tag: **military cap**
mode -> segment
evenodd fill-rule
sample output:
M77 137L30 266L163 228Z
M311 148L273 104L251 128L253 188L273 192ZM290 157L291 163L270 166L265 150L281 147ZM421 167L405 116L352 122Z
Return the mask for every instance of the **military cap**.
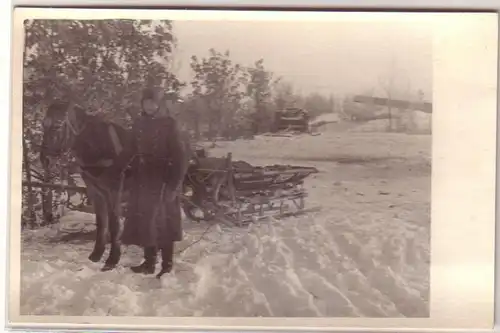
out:
M164 91L162 88L158 87L147 87L149 88L145 88L142 92L142 96L141 101L145 100L150 99L158 103L163 100L165 96Z

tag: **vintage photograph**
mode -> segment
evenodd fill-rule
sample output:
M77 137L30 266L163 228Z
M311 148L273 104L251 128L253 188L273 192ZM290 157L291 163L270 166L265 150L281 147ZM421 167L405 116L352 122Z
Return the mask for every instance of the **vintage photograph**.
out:
M431 163L433 98L432 28L416 20L312 20L300 22L289 20L172 20L167 15L162 19L25 19L24 25L22 109L23 133L20 304L20 315L54 316L231 317L300 317L429 318L430 296Z

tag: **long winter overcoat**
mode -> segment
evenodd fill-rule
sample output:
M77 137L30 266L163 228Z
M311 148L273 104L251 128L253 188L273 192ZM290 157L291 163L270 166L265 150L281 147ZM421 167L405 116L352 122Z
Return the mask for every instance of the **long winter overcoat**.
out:
M162 191L166 193L180 187L182 183L187 167L187 152L174 119L170 117L155 118L143 114L133 125L133 132L135 139L135 156L132 161L132 178L128 206L122 238L123 245L137 245L143 247L155 246L161 248L169 243L182 240L181 208L179 197L173 202L166 202L162 196Z

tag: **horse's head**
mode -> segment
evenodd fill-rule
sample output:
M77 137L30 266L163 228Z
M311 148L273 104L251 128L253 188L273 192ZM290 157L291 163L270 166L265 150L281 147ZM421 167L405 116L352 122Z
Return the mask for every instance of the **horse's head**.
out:
M52 160L56 157L60 157L70 150L74 139L83 129L84 123L85 112L79 107L70 102L62 101L58 101L53 103L48 107L43 120L43 137L40 155L41 162L45 166L49 166Z

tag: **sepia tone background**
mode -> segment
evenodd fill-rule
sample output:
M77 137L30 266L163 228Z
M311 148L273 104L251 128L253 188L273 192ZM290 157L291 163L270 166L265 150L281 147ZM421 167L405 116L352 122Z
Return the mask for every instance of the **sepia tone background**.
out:
M431 48L429 28L414 22L389 22L387 27L367 22L303 22L299 27L295 22L115 20L33 20L25 22L24 97L24 145L22 314L53 315L219 316L306 317L425 317L429 315L431 128L431 111L359 103L354 95L375 96L414 102L428 98L431 83L421 78L431 78ZM185 240L177 247L188 249L175 256L179 270L164 279L161 296L139 276L126 274L98 274L84 256L95 233L92 211L81 192L49 190L44 187L58 184L83 185L73 162L65 176L60 167L41 166L38 155L44 109L71 88L79 104L126 126L130 124L130 113L139 113L138 94L146 84L156 84L178 93L185 103L176 106L176 119L196 143L205 145L211 156L224 156L231 151L234 158L255 165L291 164L319 168L320 172L307 180L308 206L318 206L322 212L266 223L255 223L250 230L208 228L185 221ZM301 107L308 110L313 133L273 133L274 114L286 107ZM136 249L128 247L126 259L137 257ZM47 258L60 258L57 263L47 263ZM69 277L82 266L74 281Z
M434 90L434 94L436 93L436 90ZM436 97L434 96L434 100L436 100ZM431 284L431 288L433 288L432 283ZM434 196L433 200L436 200ZM435 220L433 220L433 223L435 223ZM436 126L436 124L433 125ZM434 144L436 144L435 141ZM434 164L433 167L434 169ZM438 189L439 191L439 186ZM435 59L434 61L436 61ZM449 63L448 64L449 66ZM435 123L435 120L434 121ZM439 135L438 136L439 138ZM439 169L438 170L439 172ZM434 184L433 185L434 187ZM434 226L433 227L434 229Z

